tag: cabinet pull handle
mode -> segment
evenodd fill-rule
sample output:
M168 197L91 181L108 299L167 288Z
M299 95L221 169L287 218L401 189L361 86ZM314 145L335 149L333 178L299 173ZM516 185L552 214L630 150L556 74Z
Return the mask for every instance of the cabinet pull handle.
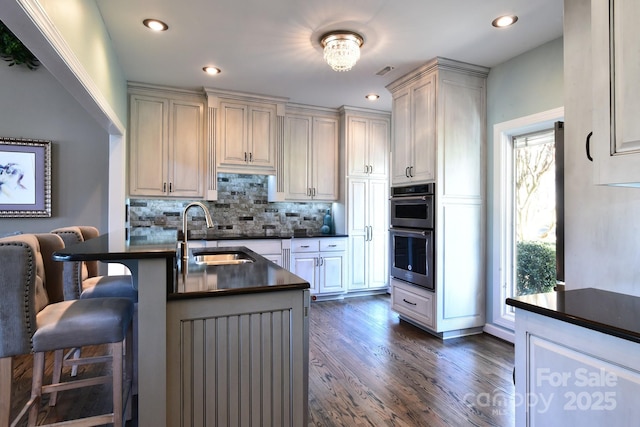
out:
M324 261L323 257L321 257L319 258L320 262L320 266L324 265Z
M403 298L403 302L404 302L411 305L416 306L417 306L417 303L414 303L407 300Z
M405 170L405 175L408 179L409 177L409 167L406 167Z
M414 167L412 166L410 167L409 168L409 177L413 177L414 175L413 176L413 171Z
M244 161L247 162L247 157L248 159L247 153L248 152L244 152Z
M364 165L364 173L367 174L368 172L368 165Z
M301 248L308 248L311 246L307 245L301 245Z
M327 246L329 247L335 247L338 245L334 244L330 244L330 245Z
M315 198L316 194L316 188L314 188L316 187L312 188L312 196L314 196Z
M163 183L162 191L163 193L167 191L167 184L168 183L164 182Z
M173 188L172 183L169 183L169 191L170 193L173 192Z
M311 190L308 186L307 191L307 196L311 196Z
M372 174L373 170L373 166L371 165L369 165L369 174Z
M590 140L592 136L593 132L591 132L587 135L586 142L586 153L587 159L592 162L593 162L593 159L590 153Z
M252 153L251 151L249 154L249 162L253 162L253 158Z

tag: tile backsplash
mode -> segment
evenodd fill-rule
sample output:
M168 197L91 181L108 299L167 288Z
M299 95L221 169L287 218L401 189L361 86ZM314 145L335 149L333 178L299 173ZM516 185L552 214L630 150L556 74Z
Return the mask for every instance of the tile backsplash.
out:
M268 202L268 177L262 175L218 174L218 200L212 202L202 201L208 206L215 225L215 234L290 235L306 230L310 232L318 232L323 224L323 219L327 209L331 209L331 202ZM182 213L185 206L193 200L147 199L130 199L128 205L129 237L133 240L161 240L175 236L176 230L182 230ZM193 238L206 237L207 231L205 219L201 210L194 208L189 211L189 235Z

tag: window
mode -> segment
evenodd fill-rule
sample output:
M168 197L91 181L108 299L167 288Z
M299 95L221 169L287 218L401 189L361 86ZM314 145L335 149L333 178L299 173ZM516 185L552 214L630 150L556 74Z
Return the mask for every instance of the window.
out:
M555 131L555 122L563 119L564 109L560 108L494 125L493 181L492 188L493 202L489 281L492 298L490 303L492 323L488 324L485 330L506 340L513 341L514 319L513 308L504 304L507 298L518 294L518 256L524 262L520 271L520 277L521 288L532 285L538 286L541 274L531 275L531 270L537 266L525 261L524 256L533 256L540 265L540 252L549 257L556 253L551 263L557 270L558 277L562 277L563 241L556 242L554 237L558 228L562 236L563 223L562 160L562 140L559 155L551 148L563 124L556 125L559 129ZM541 279L553 283L555 277ZM550 250L549 245L556 248ZM549 269L541 268L543 272Z

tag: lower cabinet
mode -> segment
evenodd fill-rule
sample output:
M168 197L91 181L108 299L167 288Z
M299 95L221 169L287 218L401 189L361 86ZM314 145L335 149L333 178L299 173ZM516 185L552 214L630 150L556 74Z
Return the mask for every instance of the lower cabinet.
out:
M294 238L291 243L291 272L299 276L309 282L311 287L311 294L317 297L321 296L341 294L346 291L345 281L346 271L345 265L346 249L346 238L320 238L300 239Z
M293 427L306 426L308 421L308 390L309 290L291 290L205 298L175 300L167 302L167 426L235 426L260 424L260 420L270 421L268 425Z
M280 239L249 239L245 240L222 240L218 241L218 247L243 246L261 255L267 259L282 267L283 266L282 251L282 244Z
M521 309L516 309L515 374L515 391L516 426L612 426L633 425L640 417L640 408L637 397L640 393L640 343L627 340ZM507 404L503 399L496 402Z
M431 328L435 328L434 312L434 294L426 289L411 285L395 279L391 279L392 290L391 294L392 300L392 310L409 319L417 322L421 325Z

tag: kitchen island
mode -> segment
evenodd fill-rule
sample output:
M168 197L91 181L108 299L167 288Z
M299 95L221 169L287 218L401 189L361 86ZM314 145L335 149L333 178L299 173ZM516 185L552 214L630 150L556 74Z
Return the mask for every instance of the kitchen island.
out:
M515 372L516 394L516 426L578 425L582 426L633 425L640 417L640 406L636 403L640 390L640 297L588 288L531 295L507 299L507 304L516 308Z
M202 425L223 425L226 418L231 425L238 414L247 412L250 404L258 404L262 412L249 411L252 420L260 417L269 425L305 425L307 417L309 284L303 280L251 251L244 249L255 262L239 265L207 266L188 263L184 269L176 263L176 242L148 245L110 244L108 234L58 251L53 258L59 261L84 261L95 260L125 264L132 273L134 285L138 290L138 361L138 420L140 426L169 426L196 423L203 419ZM251 378L261 381L257 396L252 390L258 385L245 380L247 369L252 370ZM258 372L273 379L275 374L281 381L266 382L256 376ZM268 401L279 405L276 409L264 407L261 402ZM207 252L228 251L232 248L210 248ZM232 404L242 404L241 411L235 411ZM229 397L241 397L233 403Z

